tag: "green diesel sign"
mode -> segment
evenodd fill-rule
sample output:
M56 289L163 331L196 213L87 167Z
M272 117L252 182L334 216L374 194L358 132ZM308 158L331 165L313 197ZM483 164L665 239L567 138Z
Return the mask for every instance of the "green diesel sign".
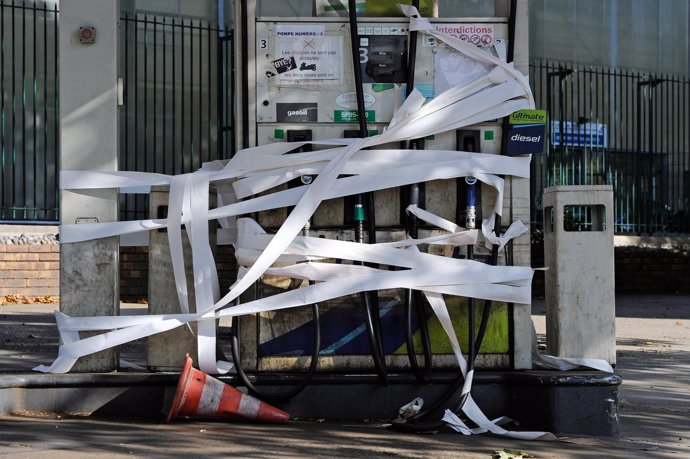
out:
M359 113L355 110L334 110L334 122L343 122L345 123L356 122L359 120ZM365 117L368 122L375 122L375 110L365 110Z

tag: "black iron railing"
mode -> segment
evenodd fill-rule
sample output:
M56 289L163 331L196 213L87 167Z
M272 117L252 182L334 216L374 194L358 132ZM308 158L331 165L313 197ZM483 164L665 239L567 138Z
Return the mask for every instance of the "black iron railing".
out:
M58 196L57 187L59 118L58 112L57 47L58 8L53 2L13 2L0 3L0 112L0 222L41 222L52 223L58 220Z
M541 193L546 186L573 184L610 184L615 188L615 232L639 234L690 233L690 83L687 78L626 70L597 68L550 62L534 62L530 67L530 76L538 106L549 111L548 140L544 155L535 155L532 167L532 223L536 229L542 226ZM218 28L205 21L127 14L121 18L120 59L125 91L125 105L121 108L120 169L175 174L196 170L204 161L231 157L234 145L232 88L234 71L231 30ZM53 2L0 2L0 213L0 222L55 222L59 219L57 163L59 144L57 57L58 10ZM147 218L146 194L124 197L120 204L124 219Z
M548 140L544 155L535 155L532 166L532 224L541 229L542 221L541 197L544 187L558 185L614 185L615 233L653 234L690 233L690 80L672 75L649 74L628 70L598 68L551 62L535 62L530 67L530 78L538 107L548 110L550 121L546 131Z
M209 22L143 15L125 15L121 20L121 73L124 79L125 105L121 111L120 170L180 174L197 170L203 162L230 157L234 143L231 117L233 78L232 45L232 31L211 26ZM120 209L122 219L135 219L148 218L147 194L121 196Z
M125 90L125 103L120 112L120 169L174 174L195 171L203 162L231 157L234 144L232 95L233 91L232 30L215 27L208 22L176 18L135 15L121 17L120 40L120 70ZM0 222L54 223L58 221L58 158L59 146L58 79L58 9L54 2L0 2L0 178ZM120 204L123 219L148 218L147 194L122 196Z

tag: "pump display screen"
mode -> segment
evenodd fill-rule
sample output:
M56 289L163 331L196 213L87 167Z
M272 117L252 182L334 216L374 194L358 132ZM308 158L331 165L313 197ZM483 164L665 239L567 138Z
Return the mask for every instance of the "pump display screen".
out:
M407 39L405 35L365 35L359 37L360 45L359 49L360 61L360 65L362 69L362 83L405 83L407 76ZM396 27L394 31L402 30Z

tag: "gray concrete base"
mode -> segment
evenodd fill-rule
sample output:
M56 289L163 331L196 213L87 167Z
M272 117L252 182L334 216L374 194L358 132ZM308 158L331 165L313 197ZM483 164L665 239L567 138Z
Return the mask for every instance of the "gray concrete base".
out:
M526 371L522 372L485 372L477 374L474 380L473 397L489 418L507 415L520 424L514 429L548 431L556 434L579 435L619 436L618 387L623 380L618 376L592 372L567 372ZM0 375L0 414L16 414L45 413L127 417L162 417L169 407L177 385L178 375L174 373L154 374L113 373L107 374L27 375ZM455 376L451 374L438 374L430 385L418 385L410 375L393 375L389 384L384 387L377 383L375 376L318 374L307 388L290 402L272 404L290 413L292 419L365 420L389 420L396 417L398 408L419 395L430 403L443 393ZM299 380L299 376L266 375L256 384L267 392L284 390ZM220 378L224 382L237 385L233 378ZM450 399L448 406L453 407L456 399Z

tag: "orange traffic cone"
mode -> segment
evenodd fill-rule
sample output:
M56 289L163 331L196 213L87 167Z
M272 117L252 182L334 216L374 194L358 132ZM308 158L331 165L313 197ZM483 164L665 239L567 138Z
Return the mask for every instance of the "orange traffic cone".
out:
M233 418L238 416L246 419L269 423L286 423L289 419L289 414L242 392L192 367L192 360L187 353L185 365L180 377L172 406L168 414L166 422L170 421L179 415L206 417Z

